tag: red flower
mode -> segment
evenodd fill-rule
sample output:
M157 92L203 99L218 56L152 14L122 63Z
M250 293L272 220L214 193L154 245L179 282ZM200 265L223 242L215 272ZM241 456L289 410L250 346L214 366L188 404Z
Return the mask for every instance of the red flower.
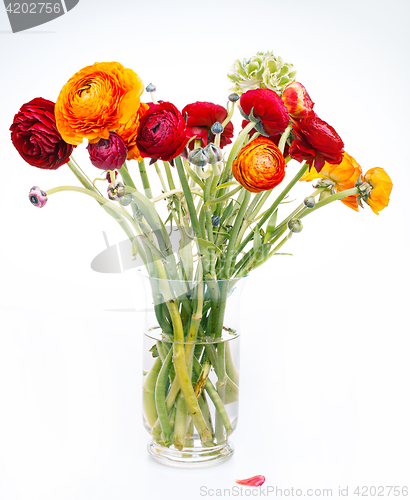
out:
M256 89L248 91L241 96L240 103L242 110L246 115L249 115L253 107L253 114L255 118L259 118L262 124L264 129L269 136L275 136L283 133L289 123L289 117L284 103L277 93L270 89Z
M315 116L298 120L293 122L293 140L289 152L292 158L300 162L306 160L310 168L313 164L315 168L319 173L326 161L331 164L339 164L343 160L344 144L342 140L335 130L326 122Z
M184 107L181 114L185 117L187 114L187 137L190 138L196 135L196 140L201 140L201 147L206 147L207 143L214 142L215 137L211 130L212 125L216 122L223 123L227 116L227 112L225 108L219 105L208 102L195 102ZM232 142L231 140L233 136L233 125L230 121L225 127L220 139L220 147L222 148ZM189 149L194 149L194 140L189 143Z
M100 139L97 143L89 144L87 147L91 162L94 166L103 170L108 170L112 171L121 168L127 157L127 147L123 139L115 132L110 132L109 139Z
M36 98L31 101L23 105L20 110L15 116L12 124L10 128L11 132L11 139L15 147L23 159L31 165L39 168L55 170L69 161L71 155L73 150L73 146L66 143L62 138L57 129L54 113L55 104L51 101L40 98Z
M282 94L282 98L288 111L292 118L297 119L305 118L310 116L314 116L313 108L314 104L310 98L310 97L303 85L298 82L292 82L287 85Z
M157 104L150 104L149 109L141 119L136 143L142 157L149 157L153 159L160 159L165 161L169 161L181 154L188 140L186 135L185 122L182 115L172 103L168 102L161 102Z

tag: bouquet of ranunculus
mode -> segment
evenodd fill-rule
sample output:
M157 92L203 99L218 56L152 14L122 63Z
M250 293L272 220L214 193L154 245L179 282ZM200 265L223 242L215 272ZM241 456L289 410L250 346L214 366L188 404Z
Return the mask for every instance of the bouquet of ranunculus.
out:
M377 214L388 205L392 182L382 167L371 168L364 175L360 166L344 149L343 141L332 126L316 115L313 102L302 84L295 81L295 70L269 51L235 63L228 76L233 85L226 106L200 101L188 104L180 111L172 102L154 99L156 88L151 84L145 87L153 102L140 102L145 85L135 73L118 63L96 63L79 71L64 85L55 104L43 98L36 98L22 106L11 126L11 138L20 155L30 164L39 168L54 170L66 164L83 186L63 186L45 190L35 187L30 190L29 199L34 206L44 207L50 195L63 191L74 191L94 198L121 227L131 242L132 253L142 259L151 291L154 315L148 333L149 361L144 377L143 395L145 424L153 438L153 453L158 460L166 462L167 450L173 450L168 460L182 464L219 461L231 455L226 441L236 424L235 404L238 398L238 372L232 342L237 333L226 321L226 305L240 279L278 253L293 234L302 231L302 218L337 200L356 211L365 203ZM298 181L314 181L314 190L291 211L281 205ZM87 139L87 148L92 166L88 176L72 157L73 149ZM235 109L243 115L242 127L235 139L231 120ZM178 249L171 242L168 226L179 232ZM96 168L105 174L99 185L106 184L101 191L96 186ZM152 193L153 176L161 183L161 193ZM284 184L286 170L290 179Z

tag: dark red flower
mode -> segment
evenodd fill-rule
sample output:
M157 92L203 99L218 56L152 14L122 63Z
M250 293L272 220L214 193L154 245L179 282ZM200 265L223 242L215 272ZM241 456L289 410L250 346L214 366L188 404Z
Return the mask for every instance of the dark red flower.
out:
M12 124L10 128L11 134L11 139L15 147L23 159L31 165L39 168L55 170L69 161L71 155L73 150L73 146L66 143L62 138L57 129L54 113L55 104L51 101L41 98L36 98L31 101L23 105L20 110L15 116Z
M270 89L256 89L252 90L249 90L240 97L240 104L242 111L247 115L249 115L253 107L253 114L255 118L259 118L262 124L264 129L269 136L275 136L283 133L289 123L289 118L286 107L283 101L276 92Z
M127 147L123 139L115 132L110 132L109 139L100 139L97 143L91 144L87 146L91 162L94 166L103 170L117 170L123 165L127 157Z
M149 109L141 119L136 143L142 157L149 157L153 159L160 159L165 161L169 161L181 154L188 140L186 135L185 122L182 115L176 107L171 102L160 102L157 104L150 104Z
M292 158L300 162L306 160L310 168L313 164L318 173L326 162L333 164L338 164L343 160L344 144L342 140L335 130L326 122L315 116L293 121L293 140L291 144L289 152Z
M276 134L278 135L269 136L269 139L274 142L276 146L279 146L279 142L282 135L283 134ZM288 156L289 152L289 144L286 142L283 154L284 157ZM243 119L242 124L242 129L246 127L249 122L250 121L244 120ZM257 131L254 127L249 133L249 136L252 137Z
M212 125L218 121L221 125L227 117L227 110L222 106L208 102L196 102L183 107L182 114L187 120L187 137L190 138L196 136L196 140L201 140L201 147L206 147L209 143L214 142L215 137L211 130ZM220 139L220 147L222 148L232 142L233 134L233 125L230 121L225 127ZM189 143L189 149L194 149L194 140Z

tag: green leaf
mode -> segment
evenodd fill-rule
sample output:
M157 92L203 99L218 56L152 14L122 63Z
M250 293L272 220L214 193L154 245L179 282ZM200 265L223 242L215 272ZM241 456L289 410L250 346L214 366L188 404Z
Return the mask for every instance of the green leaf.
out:
M220 253L221 251L222 250L213 243L207 240L201 238L197 238L199 245L210 250Z
M268 222L266 232L264 239L264 243L267 243L271 237L274 232L276 226L277 218L277 210L275 210Z
M257 225L254 231L254 240L253 247L255 254L261 246L262 244L261 235L258 227Z

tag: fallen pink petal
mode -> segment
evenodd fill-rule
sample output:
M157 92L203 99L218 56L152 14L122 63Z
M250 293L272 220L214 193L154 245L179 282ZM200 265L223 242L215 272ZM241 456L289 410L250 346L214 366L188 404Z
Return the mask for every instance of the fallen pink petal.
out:
M257 475L250 478L242 480L236 480L236 483L241 485L250 486L255 486L253 487L261 486L265 481L265 477L262 475Z

